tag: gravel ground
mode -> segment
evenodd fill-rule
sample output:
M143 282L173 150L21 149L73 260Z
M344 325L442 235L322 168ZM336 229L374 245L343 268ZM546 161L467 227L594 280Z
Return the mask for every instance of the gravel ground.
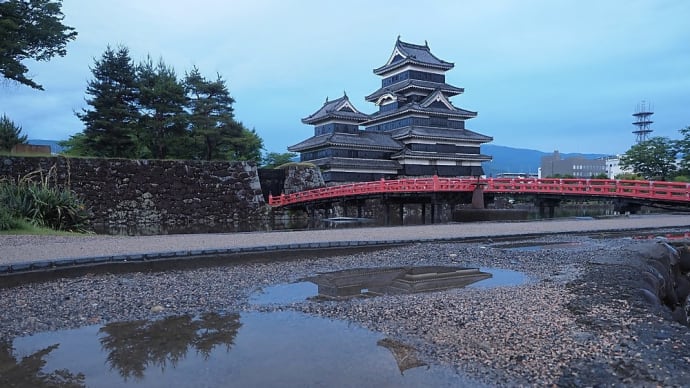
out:
M73 237L0 235L0 265L38 260L163 252L250 247L272 245L346 241L379 241L400 240L413 241L455 239L490 236L514 236L534 234L617 230L690 226L690 217L686 215L659 214L651 215L607 218L601 219L557 219L528 222L495 222L463 223L391 227L358 228L329 230L289 231L285 232L177 235L150 236L142 237L84 236Z
M427 363L449 366L489 384L499 386L544 385L575 386L687 386L690 381L690 332L687 327L673 322L663 310L655 310L644 301L637 289L639 270L628 263L652 241L624 238L597 238L562 234L541 236L530 242L542 246L535 250L510 249L487 238L483 243L418 243L370 252L284 262L265 262L150 273L98 274L31 284L0 290L2 337L8 338L93 324L211 311L225 312L291 310L352 321L416 348ZM323 272L355 268L403 265L448 265L490 267L524 272L529 280L525 284L490 288L468 288L430 293L359 298L343 301L306 301L284 305L255 306L248 302L248 296L262 287L295 281ZM532 230L534 223L525 223L521 230ZM363 229L355 232L377 237ZM33 238L16 238L24 244Z

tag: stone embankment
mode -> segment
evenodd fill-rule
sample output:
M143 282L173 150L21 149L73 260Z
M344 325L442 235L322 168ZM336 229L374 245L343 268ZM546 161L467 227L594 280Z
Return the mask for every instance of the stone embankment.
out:
M641 275L642 284L640 290L655 309L663 305L669 310L674 320L688 326L688 314L690 310L690 301L688 297L690 293L690 250L686 241L670 244L662 241L650 247L643 258L643 271Z
M238 230L246 220L258 221L266 218L266 208L255 163L244 162L103 159L52 157L3 157L0 161L0 177L19 180L28 178L71 189L81 198L92 213L91 223L111 227L121 225L140 226L154 225L185 226L192 229L195 225L215 226L220 230Z

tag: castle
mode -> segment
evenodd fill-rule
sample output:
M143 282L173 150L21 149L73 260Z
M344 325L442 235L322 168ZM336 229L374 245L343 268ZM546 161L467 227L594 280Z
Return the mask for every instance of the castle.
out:
M431 53L427 43L420 45L404 42L398 37L391 55L384 65L372 71L382 78L380 88L364 99L377 105L378 111L372 114L365 114L355 108L346 94L337 99L325 102L323 106L314 113L301 120L304 124L314 125L314 136L287 148L290 152L299 152L301 161L313 163L321 169L326 183L337 183L436 175L450 177L483 175L482 162L490 161L491 157L480 153L480 145L492 141L491 137L466 129L465 121L475 117L478 113L456 107L451 103L450 98L463 93L464 89L446 83L445 72L453 68L454 64L440 59Z

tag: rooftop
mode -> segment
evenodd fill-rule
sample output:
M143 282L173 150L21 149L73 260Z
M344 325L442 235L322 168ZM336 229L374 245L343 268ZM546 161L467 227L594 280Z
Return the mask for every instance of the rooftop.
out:
M424 45L419 45L401 41L398 36L393 52L385 65L373 70L376 75L384 75L398 68L408 64L413 64L425 67L433 68L446 71L453 68L454 64L440 59L432 54L426 41Z
M402 146L388 134L370 131L360 131L354 134L348 133L331 133L312 137L292 146L287 149L292 152L299 151L299 152L326 146L343 146L356 148L399 150Z
M449 97L460 94L464 92L463 88L456 87L446 83L441 83L412 79L408 79L379 89L365 98L368 101L374 101L386 93L398 93L410 89L421 89L427 91L432 91L438 89L440 90Z
M316 124L331 119L337 118L343 120L351 121L354 123L360 123L368 119L369 116L357 110L351 103L347 95L344 92L344 96L330 102L327 98L323 106L313 114L302 119L302 122L306 124Z

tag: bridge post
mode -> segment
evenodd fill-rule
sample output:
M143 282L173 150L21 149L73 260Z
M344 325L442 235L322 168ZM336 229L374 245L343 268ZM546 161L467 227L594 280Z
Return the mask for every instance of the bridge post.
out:
M541 201L538 203L539 209L539 218L545 218L545 203Z
M384 225L389 226L390 226L390 204L387 200L385 203L384 212Z
M423 201L421 204L421 220L423 225L426 224L426 205Z
M433 198L432 201L430 208L430 223L433 224L435 223L436 215L436 208L437 204L436 203L435 198Z
M486 183L480 183L478 179L472 194L472 209L485 209L484 198L484 188L483 188Z
M539 212L539 218L546 218L546 209L548 206L548 218L554 218L555 214L555 207L560 204L560 199L542 199L538 200Z
M400 203L399 210L399 214L401 222L401 225L404 225L404 203L402 200Z

